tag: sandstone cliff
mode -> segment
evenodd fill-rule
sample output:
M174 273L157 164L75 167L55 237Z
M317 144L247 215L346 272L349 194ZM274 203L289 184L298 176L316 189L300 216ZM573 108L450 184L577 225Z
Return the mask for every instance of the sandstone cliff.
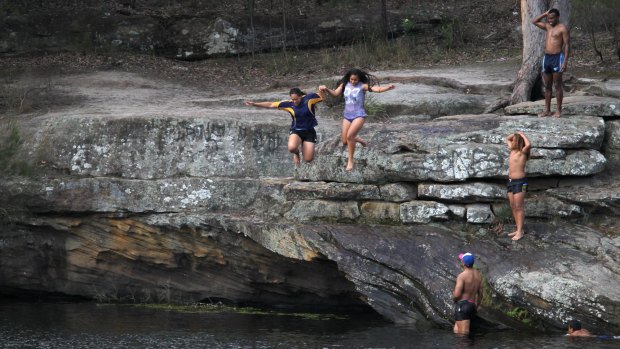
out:
M487 286L485 305L481 313L490 326L562 329L566 320L576 316L596 330L613 331L620 327L620 239L616 222L620 185L612 175L618 166L617 98L576 96L569 103L586 105L584 109L570 109L562 119L484 112L508 91L509 79L475 80L494 67L481 66L439 77L428 71L382 72L382 81L399 81L394 92L376 95L377 101L393 109L389 119L368 123L363 132L370 145L356 152L356 168L351 174L344 171L346 152L339 143L339 120L324 117L325 107L318 112L320 141L315 161L295 169L285 148L289 118L284 112L243 108L242 97L204 97L198 91L137 76L110 72L60 79L60 88L82 97L81 107L18 118L17 125L24 143L14 158L27 162L35 174L28 177L2 175L0 201L5 213L0 233L0 289L4 292L48 292L103 300L173 302L222 301L240 304L318 309L372 309L391 321L425 327L450 327L453 281L459 271L456 256L463 251L475 252ZM531 179L525 238L515 243L505 235L511 227L504 189L508 150L502 138L517 130L526 132L535 146L527 169ZM285 99L286 90L245 97L255 100ZM537 107L513 106L507 113L535 113ZM462 107L469 114L447 116ZM441 79L443 87L424 84ZM500 69L512 74L510 65ZM470 94L473 87L484 94ZM461 107L450 109L457 99Z

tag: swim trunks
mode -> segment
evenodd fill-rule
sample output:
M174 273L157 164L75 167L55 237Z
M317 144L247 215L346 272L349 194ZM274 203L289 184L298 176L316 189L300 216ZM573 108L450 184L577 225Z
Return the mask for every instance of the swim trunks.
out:
M476 308L475 303L470 300L461 300L456 303L454 307L455 316L455 320L458 321L467 320L471 320L476 314Z
M557 54L545 54L542 64L542 72L546 74L559 73L561 69L561 67L564 62L564 53L559 53Z
M523 177L525 178L517 179L509 179L507 185L507 192L510 193L510 192L514 193L527 192L527 188L528 184L527 178Z
M301 139L303 143L304 142L316 143L316 138L317 138L315 129L305 130L301 130L291 129L289 133L289 135L294 134L298 135Z

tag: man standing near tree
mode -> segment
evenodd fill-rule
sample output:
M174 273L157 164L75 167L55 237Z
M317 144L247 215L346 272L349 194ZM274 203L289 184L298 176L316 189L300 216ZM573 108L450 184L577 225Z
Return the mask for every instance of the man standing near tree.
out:
M556 89L557 111L552 115L560 118L563 96L563 91L562 74L566 69L568 57L569 45L569 34L568 30L564 24L559 23L560 14L558 10L553 8L533 19L532 23L538 27L546 31L545 54L542 64L542 69L543 79L545 86L545 110L538 116L551 116L551 110L550 112L553 84ZM543 22L543 17L548 20Z

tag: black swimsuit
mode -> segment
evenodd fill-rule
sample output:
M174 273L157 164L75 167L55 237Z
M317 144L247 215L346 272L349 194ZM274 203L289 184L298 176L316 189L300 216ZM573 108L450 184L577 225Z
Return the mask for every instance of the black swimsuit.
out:
M455 303L454 309L455 315L455 320L458 321L467 320L471 320L475 316L476 312L476 307L475 303L471 300L465 299L466 300L461 300Z

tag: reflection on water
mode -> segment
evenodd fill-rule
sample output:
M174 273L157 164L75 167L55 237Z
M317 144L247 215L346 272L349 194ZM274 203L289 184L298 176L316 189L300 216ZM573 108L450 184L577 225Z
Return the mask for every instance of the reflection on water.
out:
M100 306L90 303L66 304L2 302L0 306L0 348L246 348L520 348L618 348L620 340L572 339L559 335L534 336L511 332L491 333L471 338L456 337L448 331L440 330L418 332L409 327L390 324L376 318L359 318L317 320L287 316L228 313L188 313L127 306Z

